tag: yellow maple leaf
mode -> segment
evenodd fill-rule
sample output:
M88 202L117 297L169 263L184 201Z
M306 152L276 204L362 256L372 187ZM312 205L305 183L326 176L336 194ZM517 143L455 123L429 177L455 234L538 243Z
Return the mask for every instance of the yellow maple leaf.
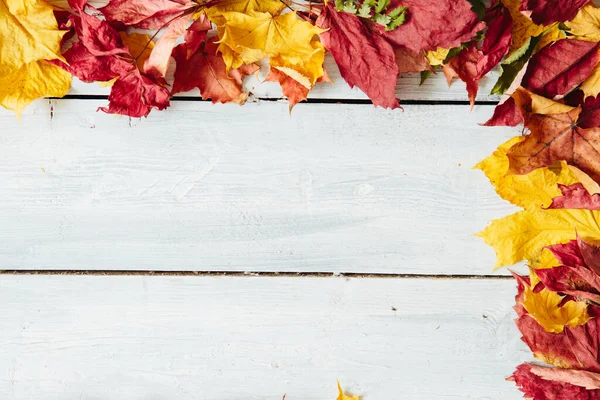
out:
M300 60L310 56L313 52L312 41L313 37L323 31L323 30L305 21L298 19L295 13L290 13L274 16L270 13L251 11L247 13L233 12L223 12L222 15L226 21L224 25L225 30L219 41L239 53L245 48L262 51L269 56L281 54L294 55Z
M584 324L591 318L587 312L587 303L578 301L568 301L561 306L560 305L564 297L555 292L549 290L545 288L538 292L534 292L531 287L525 286L523 296L522 304L532 318L533 317L547 332L562 333L566 325L572 327Z
M445 60L449 52L449 49L439 47L434 51L430 50L425 53L427 59L429 63L433 66L442 65L444 60Z
M527 40L531 37L537 36L544 33L537 47L538 50L555 41L565 37L564 33L559 29L558 24L554 24L549 27L535 24L519 10L521 4L521 0L502 0L503 5L508 9L513 20L512 33L512 43L508 55L509 56L523 46Z
M251 11L264 12L276 15L286 6L279 0L222 0L205 10L207 15L212 22L219 26L224 25L226 21L222 14L226 12L234 12L247 13Z
M45 96L64 96L68 91L71 81L70 75L58 67L50 64L44 60L63 59L60 50L60 42L66 31L59 31L52 7L42 0L0 0L0 105L14 111L19 115L25 107L37 98Z
M570 185L579 181L563 161L555 168L539 168L525 175L507 175L509 163L506 153L512 146L524 140L524 136L517 136L504 143L488 157L483 160L473 168L482 170L495 187L497 193L504 199L525 209L539 209L550 205L553 198L562 195L557 184Z
M561 265L554 255L549 249L545 248L539 255L539 256L529 261L529 266L534 269L547 269L556 267ZM532 287L535 286L532 279Z
M338 396L336 400L360 400L358 395L354 395L352 396L345 394L343 390L339 381L338 382Z
M0 75L5 75L19 69L25 64L38 60L62 58L60 50L60 42L66 31L60 31L53 13L53 8L43 1L37 0L0 0Z
M575 39L587 41L596 42L600 41L600 9L590 4L589 4L579 10L575 18L570 21L565 22L565 25L569 28L569 32Z
M534 93L522 87L518 87L510 96L514 99L517 106L522 109L524 108L529 112L537 114L557 114L569 112L575 108L571 106L552 100Z
M496 261L495 269L504 266L512 265L522 260L537 260L543 248L549 245L565 243L576 239L576 234L589 241L595 242L600 236L600 211L568 209L553 209L549 210L537 209L521 211L503 218L492 221L490 225L478 234L486 243L494 248L496 252Z
M36 99L44 96L59 97L63 97L68 93L71 82L71 75L60 67L51 64L43 60L31 62L5 76L0 76L0 103L3 107L16 112L19 117L26 106Z
M549 206L553 198L561 195L558 184L569 185L579 182L572 169L562 162L546 168L539 168L525 175L507 175L508 167L508 159L505 154L512 146L522 140L522 137L515 137L502 145L491 155L475 166L484 172L502 198L525 209L516 213L494 221L477 235L495 249L497 260L495 268L514 264L526 258L533 267L548 260L540 260L542 249L551 244L565 243L576 238L576 232L585 239L596 241L600 236L600 211L568 209L542 209Z
M299 63L293 58L291 58L286 55L278 55L270 59L270 63L271 67L279 70L292 78L308 89L312 88L319 78L321 78L324 74L323 64L325 56L325 47L317 40L311 42L314 49L313 53L308 57L306 62Z
M600 92L600 62L592 71L589 77L582 83L580 88L584 93L584 97L590 97L588 96L596 97Z

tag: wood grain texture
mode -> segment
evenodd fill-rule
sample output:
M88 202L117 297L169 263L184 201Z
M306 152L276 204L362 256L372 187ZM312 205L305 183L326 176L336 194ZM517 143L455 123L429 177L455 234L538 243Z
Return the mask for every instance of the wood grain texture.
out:
M513 384L504 380L519 362L530 358L511 319L515 282L507 280L465 280L207 277L0 276L0 391L5 399L152 400L158 399L251 400L280 400L285 392L288 400L333 400L336 396L336 379L365 400L408 399L436 400L443 399L520 399Z
M44 112L44 103L38 103L19 124L11 113L1 112L0 153L0 265L5 269L84 269L336 272L440 274L488 274L494 264L494 252L472 235L486 226L490 220L510 213L514 208L500 199L482 173L470 167L493 151L500 143L519 133L516 129L479 127L492 111L492 106L479 106L470 114L468 106L406 106L404 111L386 111L367 105L317 104L298 105L290 117L285 103L267 102L253 104L216 106L205 102L174 102L171 112L154 113L146 120L134 120L94 112L104 101L53 100L53 118Z

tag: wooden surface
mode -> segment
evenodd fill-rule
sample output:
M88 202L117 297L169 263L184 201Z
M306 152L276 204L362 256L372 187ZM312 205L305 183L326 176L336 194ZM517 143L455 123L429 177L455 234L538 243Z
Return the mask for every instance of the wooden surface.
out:
M79 276L5 276L0 279L2 334L0 341L0 392L12 399L106 399L117 400L148 399L279 400L287 393L286 400L335 400L337 380L366 399L518 399L513 384L504 380L518 362L529 357L514 325L510 300L515 288L513 280L345 279L335 278Z
M504 269L493 274L494 253L473 235L492 220L515 210L499 198L481 173L470 168L520 130L478 126L492 114L493 106L481 103L470 113L462 83L448 90L439 75L418 90L414 76L400 80L398 95L410 104L392 113L363 103L364 95L340 82L314 91L312 103L297 105L290 116L286 101L265 101L280 98L280 92L271 85L247 82L254 94L244 107L198 101L193 93L142 121L96 113L106 89L75 83L72 93L77 98L36 101L18 122L10 112L0 111L0 266L0 391L3 399L109 400L282 400L335 400L337 380L365 400L418 399L521 399L513 384L504 380L521 361L532 359L513 324L515 284ZM484 83L480 100L495 100L484 93L494 81Z

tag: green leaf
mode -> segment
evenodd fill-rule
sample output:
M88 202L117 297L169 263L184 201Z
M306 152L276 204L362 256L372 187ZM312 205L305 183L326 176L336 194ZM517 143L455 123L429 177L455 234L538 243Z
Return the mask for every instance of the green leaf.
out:
M344 12L352 14L357 14L357 9L355 4L352 0L348 0L344 2L343 9Z
M358 11L358 15L361 17L370 19L371 17L371 13L372 7L368 5L365 3L363 3L359 9Z
M377 0L375 11L376 14L379 14L385 11L387 8L390 2L390 0Z
M531 37L516 51L501 64L501 73L496 83L492 89L490 94L502 95L509 88L520 71L535 51L540 40L544 33L543 33L535 37Z
M386 26L391 22L391 18L388 15L384 14L375 14L373 18L373 22L374 22L381 25Z
M443 64L445 64L451 59L455 56L459 54L464 48L464 45L461 45L461 46L453 48L452 48L449 50L447 55L443 62Z
M343 11L344 5L344 4L343 0L335 0L336 11Z
M376 0L364 0L363 3L363 5L366 5L370 7L376 7L377 3Z
M425 81L431 76L432 72L433 71L427 70L420 72L420 81L419 86L422 86Z
M397 28L405 22L406 16L406 7L398 7L387 14L392 18L391 22L386 25L386 30L389 31L393 30Z
M483 1L481 0L468 0L471 4L472 5L471 10L476 13L479 20L481 21L484 19L485 15L485 5Z

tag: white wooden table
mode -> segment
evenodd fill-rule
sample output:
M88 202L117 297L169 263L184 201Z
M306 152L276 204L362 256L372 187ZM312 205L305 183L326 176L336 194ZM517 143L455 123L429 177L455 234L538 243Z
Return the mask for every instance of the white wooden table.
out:
M69 99L38 101L26 111L20 123L11 113L0 110L0 303L0 395L1 399L88 400L281 400L335 400L337 378L350 393L362 394L365 400L426 399L521 399L513 384L504 380L521 361L532 359L513 323L515 283L505 270L492 273L494 252L473 235L493 219L511 213L514 208L497 197L484 175L470 168L504 141L518 133L518 129L480 127L492 113L494 97L486 96L495 78L483 81L478 104L470 114L462 82L448 89L440 75L417 89L418 77L402 78L397 90L405 112L374 109L360 91L347 88L330 62L328 66L337 86L318 86L308 104L299 104L290 115L276 85L247 82L256 100L245 105L213 105L190 96L174 101L171 109L138 121L95 112L105 102L106 88L76 83Z

